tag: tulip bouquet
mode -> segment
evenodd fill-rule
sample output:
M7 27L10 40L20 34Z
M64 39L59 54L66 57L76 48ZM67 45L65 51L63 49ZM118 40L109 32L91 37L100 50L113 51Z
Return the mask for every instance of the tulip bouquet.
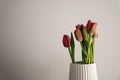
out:
M91 20L88 20L87 24L85 27L83 24L79 25L81 24L76 25L76 30L75 28L74 34L76 39L80 44L82 49L81 53L82 51L82 64L90 64L94 63L94 52L95 38L98 37L98 34L96 30L97 24L96 22L92 22ZM69 53L72 61L72 63L76 63L75 58L75 47L74 38L72 32L71 33L71 37L67 36L69 35L64 35L63 38L63 43L64 47L68 48Z

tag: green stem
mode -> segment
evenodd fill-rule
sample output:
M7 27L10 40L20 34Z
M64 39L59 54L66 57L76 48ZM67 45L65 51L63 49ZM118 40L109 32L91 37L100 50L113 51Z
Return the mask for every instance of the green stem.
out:
M89 35L89 39L88 40L84 40L80 42L82 50L82 63L85 64L89 64L94 63L94 47L95 39L94 41L95 38L91 35Z
M91 52L90 45L92 44L90 44L86 47L88 47L87 54L88 52L87 57L87 61L86 61L89 65L91 63L90 56L91 56Z
M74 53L73 54L71 50L69 46L68 50L73 64L74 62L75 64Z
M80 42L82 50L82 63L85 64L86 63L86 59L87 53L85 48L86 48L83 42Z
M92 49L92 63L94 63L94 52L95 40L93 38Z

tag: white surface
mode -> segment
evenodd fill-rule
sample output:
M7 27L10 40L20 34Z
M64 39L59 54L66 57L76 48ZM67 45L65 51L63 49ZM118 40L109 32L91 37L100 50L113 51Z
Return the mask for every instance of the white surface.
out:
M120 80L120 69L119 71L120 65L120 35L119 37L120 31L120 1L118 0L0 0L0 79L3 80L68 80L69 78L69 67L70 59L69 55L68 50L64 48L62 44L62 40L63 34L70 34L70 31L74 31L74 26L79 23L87 24L86 23L89 18L90 19L94 21L98 22L98 28L99 36L96 40L95 55L95 61L97 65L98 75L99 80ZM81 52L79 43L76 40L76 53L77 61L81 59L80 51Z
M99 80L98 77L97 72L97 68L95 63L93 64L70 64L70 69L69 76L69 80Z

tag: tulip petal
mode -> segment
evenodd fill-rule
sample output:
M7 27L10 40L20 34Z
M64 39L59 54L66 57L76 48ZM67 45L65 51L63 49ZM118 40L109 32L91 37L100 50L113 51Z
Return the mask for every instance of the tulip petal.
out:
M94 35L98 32L96 32L97 28L97 23L93 23L90 31L90 34Z
M92 24L92 21L90 20L88 20L86 27L89 34Z
M77 26L76 24L76 29L80 29L81 27L81 25L79 23Z
M81 41L83 40L82 34L80 30L78 29L77 28L74 32L76 39L76 40Z
M64 35L63 38L63 43L64 47L70 47L70 43L71 41L69 36L68 35Z

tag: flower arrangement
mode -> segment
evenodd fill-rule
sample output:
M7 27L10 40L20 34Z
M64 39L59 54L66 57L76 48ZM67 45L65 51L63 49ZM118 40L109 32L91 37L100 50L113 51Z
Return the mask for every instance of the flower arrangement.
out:
M95 22L90 21L92 20L88 20L87 24L85 27L83 24L79 25L81 24L76 25L76 28L74 32L75 37L78 42L80 42L82 50L81 53L82 51L82 62L80 63L85 64L90 64L94 63L94 50L95 42L95 38L98 37L98 34L96 29L97 25L97 23ZM76 63L75 58L75 47L74 38L72 32L71 33L71 37L67 36L69 35L64 35L63 38L63 43L64 47L68 48L69 53L71 58L72 63Z

